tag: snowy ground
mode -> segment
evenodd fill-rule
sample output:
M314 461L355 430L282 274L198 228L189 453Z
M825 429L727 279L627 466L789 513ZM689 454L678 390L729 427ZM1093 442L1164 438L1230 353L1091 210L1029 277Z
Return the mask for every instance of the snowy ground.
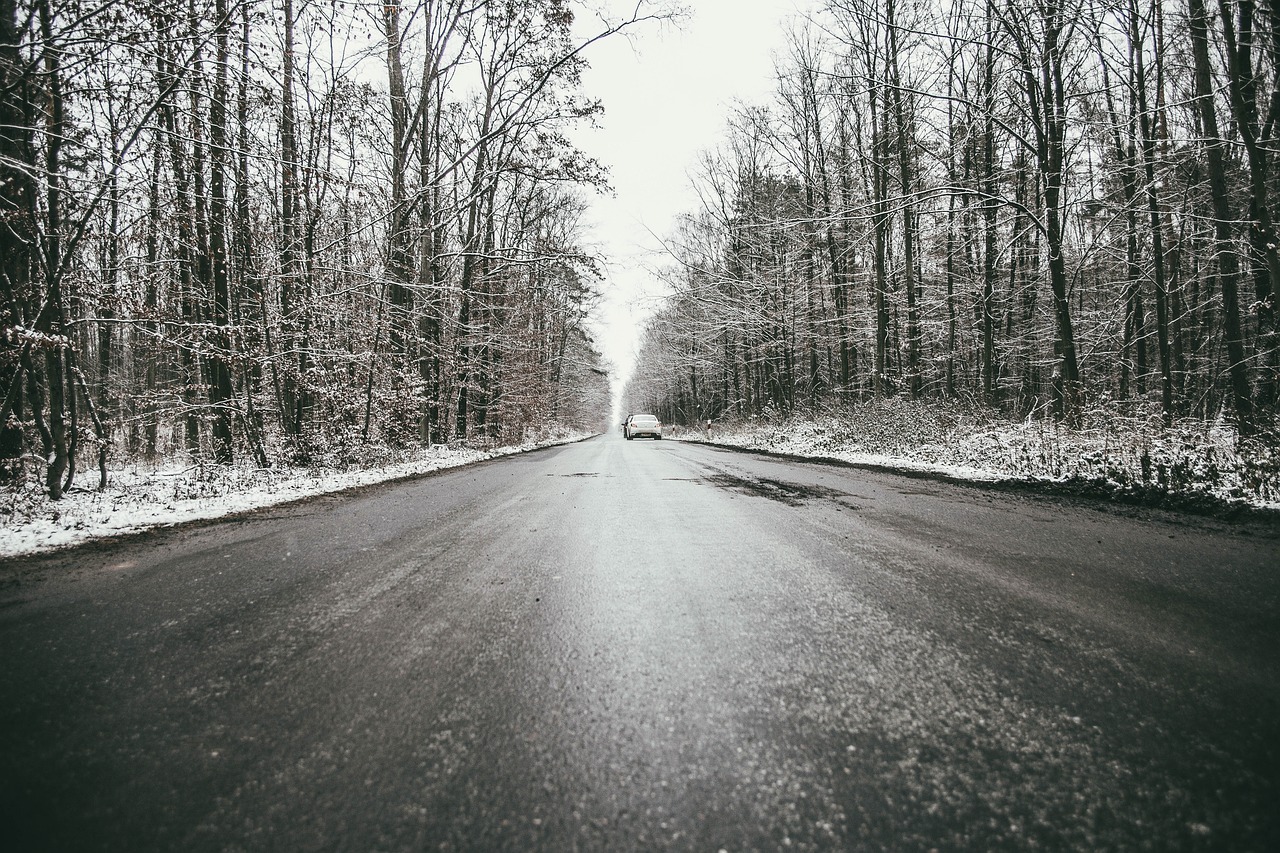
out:
M785 420L755 419L734 424L713 424L710 430L679 431L674 437L810 458L832 459L857 464L933 473L955 479L982 481L1014 480L1063 485L1109 497L1177 507L1245 508L1280 511L1280 449L1255 443L1238 448L1235 433L1221 425L1190 422L1166 428L1157 418L1107 419L1102 427L1067 429L1051 420L1008 423L979 410L965 411L933 405L888 400L865 405L837 416L795 417Z
M57 503L43 498L34 482L18 493L0 493L0 559L73 545L93 539L130 533L196 520L220 517L330 492L422 474L551 445L568 443L590 437L585 433L570 433L537 442L486 450L440 446L424 449L403 462L360 470L219 468L201 467L112 470L106 490L96 491L97 471L81 472L77 486Z
M811 458L823 458L977 481L1017 480L1075 484L1108 496L1187 506L1244 506L1280 511L1280 449L1256 445L1239 449L1231 432L1213 424L1187 424L1170 429L1149 419L1107 420L1104 428L1067 430L1050 421L998 422L982 413L885 400L836 415L713 425L711 431L683 430L672 436ZM0 493L0 560L105 537L241 512L362 485L401 478L588 437L583 433L561 435L521 446L485 450L436 446L399 463L345 471L322 469L183 468L113 470L106 491L92 489L97 472L82 472L78 486L58 503L43 498L34 482L18 493Z

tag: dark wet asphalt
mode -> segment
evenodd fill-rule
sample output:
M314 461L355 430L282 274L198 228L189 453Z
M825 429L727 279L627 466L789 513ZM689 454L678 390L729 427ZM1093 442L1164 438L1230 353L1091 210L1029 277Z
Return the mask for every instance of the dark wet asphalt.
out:
M1277 850L1280 840L1280 540L1263 531L1168 515L1117 515L1097 507L818 464L801 464L670 441L629 443L615 435L233 521L10 565L0 575L0 843L10 850L685 850L874 849Z

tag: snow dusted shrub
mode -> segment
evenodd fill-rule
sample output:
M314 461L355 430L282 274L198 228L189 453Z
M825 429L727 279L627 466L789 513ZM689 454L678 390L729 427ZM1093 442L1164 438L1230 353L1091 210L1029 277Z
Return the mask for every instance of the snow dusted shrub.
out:
M521 437L517 443L523 446L532 446L558 442L570 439L585 434L555 421L547 420L540 423L538 427L527 427L523 428Z
M1186 420L1166 428L1158 406L1099 402L1072 427L1045 417L1013 421L997 410L961 400L912 401L903 397L861 402L813 416L768 417L718 424L713 441L804 456L836 458L854 462L923 467L958 475L1051 481L1141 500L1244 500L1254 503L1280 502L1280 441L1260 439L1242 442L1227 423Z
M1264 502L1280 503L1280 449L1275 444L1254 440L1242 442L1233 462L1234 474L1238 477L1239 481L1235 488L1237 492L1233 497L1242 497L1255 495Z
M226 472L219 470L222 466L200 466L172 479L172 500L205 500L215 498L221 495L227 486Z
M269 469L262 469L242 464L225 465L209 464L200 464L189 468L173 470L160 469L151 473L148 478L158 485L168 483L168 489L160 489L173 501L208 501L257 489L270 489L287 477L296 475L296 471L280 467Z
M347 471L372 469L400 462L407 452L403 450L397 450L385 444L362 441L358 432L337 436L314 457L316 466L325 469L343 472Z
M56 507L50 507L45 493L40 483L33 478L11 484L0 493L3 497L3 517L8 524L17 525L31 520L42 512L56 511Z

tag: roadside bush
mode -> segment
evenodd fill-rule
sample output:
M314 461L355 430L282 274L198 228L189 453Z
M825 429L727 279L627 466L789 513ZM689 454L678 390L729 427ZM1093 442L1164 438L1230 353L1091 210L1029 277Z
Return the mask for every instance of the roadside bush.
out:
M1066 482L1145 499L1158 499L1162 496L1269 504L1280 502L1280 448L1271 440L1240 441L1233 428L1221 421L1184 420L1166 428L1156 406L1135 410L1104 402L1083 415L1077 428L1051 420L1031 418L1013 423L997 411L962 401L918 401L890 398L859 403L814 417L760 418L717 425L714 441L798 455L952 470L963 469L991 477Z

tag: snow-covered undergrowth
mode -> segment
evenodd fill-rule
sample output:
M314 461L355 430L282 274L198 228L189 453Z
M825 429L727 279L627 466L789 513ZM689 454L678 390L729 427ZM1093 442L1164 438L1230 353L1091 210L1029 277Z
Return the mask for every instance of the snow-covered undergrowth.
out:
M848 462L930 471L962 479L1033 480L1072 484L1106 493L1157 502L1169 497L1172 502L1217 501L1280 509L1280 448L1264 442L1237 443L1235 432L1224 424L1186 421L1165 428L1158 417L1122 417L1112 412L1100 413L1075 429L1047 419L1012 423L989 410L938 403L890 399L859 404L836 415L795 416L785 419L762 418L713 425L710 438L712 442L799 456L837 459ZM706 440L704 433L690 432L685 439Z
M75 487L57 502L49 501L34 478L16 489L0 490L0 559L75 544L95 538L129 533L188 521L219 517L321 494L411 476L588 437L586 432L553 431L518 445L480 449L440 445L397 454L381 451L355 463L260 469L245 465L228 466L198 465L146 468L137 466L110 470L107 488L97 491L98 471L81 471Z

